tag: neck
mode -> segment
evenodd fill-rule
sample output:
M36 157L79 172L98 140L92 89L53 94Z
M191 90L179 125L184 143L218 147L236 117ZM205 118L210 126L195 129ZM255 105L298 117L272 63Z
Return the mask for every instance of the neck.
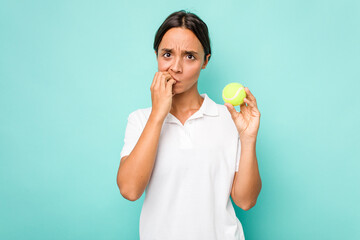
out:
M178 94L174 95L172 101L172 106L170 112L170 113L175 114L181 114L191 112L199 109L201 106L204 100L198 92L196 84L195 83L195 87L185 92Z

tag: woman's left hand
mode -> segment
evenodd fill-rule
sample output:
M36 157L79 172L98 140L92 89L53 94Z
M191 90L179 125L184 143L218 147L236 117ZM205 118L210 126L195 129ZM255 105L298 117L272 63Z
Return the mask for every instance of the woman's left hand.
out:
M232 104L226 103L224 104L228 109L236 126L240 136L240 140L256 140L257 135L260 123L260 113L257 107L257 103L255 98L248 88L245 86L245 91L247 96L244 99L244 103L240 105L240 110L238 113Z

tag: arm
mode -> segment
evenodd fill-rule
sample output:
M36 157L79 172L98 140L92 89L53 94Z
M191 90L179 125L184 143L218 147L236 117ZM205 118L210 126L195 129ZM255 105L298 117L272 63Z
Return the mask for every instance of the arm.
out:
M238 172L235 172L235 174L231 194L231 196L235 204L240 207L244 210L248 210L255 205L262 186L261 178L260 177L256 155L256 140L247 141L243 140L245 141L241 141L241 150L239 168Z
M169 73L165 71L166 72L156 72L150 88L152 101L152 110L148 120L136 144L129 155L122 158L120 164L117 177L117 183L121 194L128 200L134 201L141 197L147 186L153 170L161 131L164 121L172 106L172 97L176 94L172 92L172 87L176 82Z
M255 205L258 196L262 185L259 173L256 155L256 140L259 128L261 115L257 107L257 102L255 97L246 86L245 88L246 96L243 103L240 106L240 112L237 112L233 105L225 102L225 104L229 111L238 131L241 143L241 151L240 156L239 169L237 173L235 172L231 194L235 204L245 210L248 210Z
M122 158L119 167L117 177L117 182L121 195L125 198L131 201L134 201L141 197L150 179L156 156L159 139L164 118L156 117L151 113L142 133L137 143L130 154Z

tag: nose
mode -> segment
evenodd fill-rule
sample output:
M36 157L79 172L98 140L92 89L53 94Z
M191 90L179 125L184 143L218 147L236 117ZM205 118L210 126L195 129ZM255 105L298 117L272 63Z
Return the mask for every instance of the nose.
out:
M181 72L182 70L182 63L180 58L175 58L170 68L170 70L172 70L174 72Z

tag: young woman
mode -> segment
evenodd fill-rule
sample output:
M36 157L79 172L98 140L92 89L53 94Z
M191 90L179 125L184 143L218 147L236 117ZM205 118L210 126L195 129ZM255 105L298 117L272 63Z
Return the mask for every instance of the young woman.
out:
M157 31L154 43L154 48L158 64L158 70L155 74L150 88L153 107L135 110L129 115L117 178L117 183L123 197L132 201L139 199L145 190L145 197L140 218L140 240L245 240L242 226L236 215L230 199L230 195L236 205L247 211L254 206L261 189L261 181L258 169L255 146L260 119L260 113L257 108L256 99L246 87L247 96L238 113L231 104L220 105L211 100L206 93L198 94L197 83L201 69L205 69L211 55L210 40L206 24L196 15L183 10L170 14Z

